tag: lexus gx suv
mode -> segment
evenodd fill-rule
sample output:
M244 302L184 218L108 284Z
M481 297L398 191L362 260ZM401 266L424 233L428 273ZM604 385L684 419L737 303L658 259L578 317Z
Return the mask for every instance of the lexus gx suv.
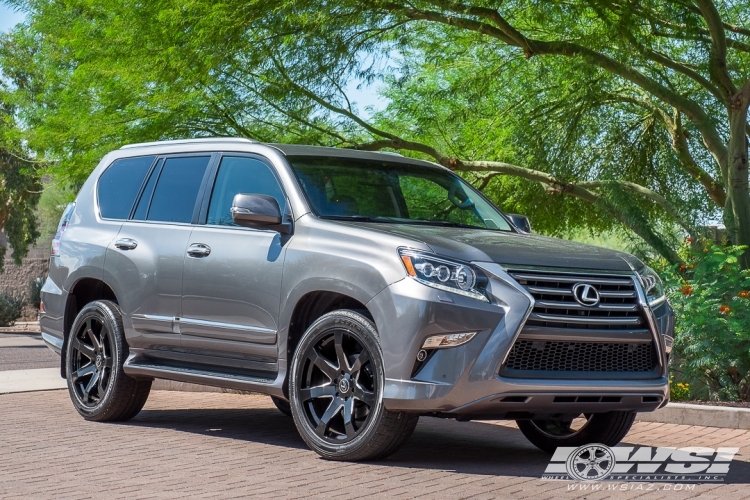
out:
M216 138L128 145L105 156L64 212L53 243L48 276L43 286L40 324L44 341L59 355L74 407L87 421L125 421L142 410L155 377L268 394L281 412L292 417L302 438L317 454L332 460L373 460L392 454L409 438L420 416L475 420L513 419L530 442L545 451L592 442L615 446L628 432L637 412L652 411L668 401L667 368L673 333L673 315L656 274L635 257L624 253L532 234L526 217L504 214L465 180L439 165L391 154L294 145L264 144L242 139Z

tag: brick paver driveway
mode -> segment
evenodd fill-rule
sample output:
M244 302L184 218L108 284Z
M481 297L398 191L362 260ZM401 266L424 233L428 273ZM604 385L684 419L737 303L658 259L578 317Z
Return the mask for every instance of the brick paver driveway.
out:
M383 462L358 464L326 462L307 449L297 434L291 419L277 412L268 397L213 393L182 393L155 390L142 414L126 424L101 424L85 422L72 409L66 390L0 395L0 498L234 498L238 497L277 498L530 498L593 498L614 496L612 492L568 491L568 482L541 481L549 457L531 446L512 424L464 423L423 417L413 437L402 450ZM688 497L737 499L750 496L749 432L638 422L625 441L633 445L662 446L738 446L742 449L731 466L726 485L697 485L693 491L650 491L651 498L679 498ZM641 488L615 494L632 499L645 494Z

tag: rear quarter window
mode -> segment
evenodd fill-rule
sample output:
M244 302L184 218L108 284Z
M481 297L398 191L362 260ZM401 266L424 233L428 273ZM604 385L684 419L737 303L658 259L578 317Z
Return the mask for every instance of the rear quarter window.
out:
M130 213L141 186L156 156L145 156L141 157L120 159L112 163L99 178L97 194L101 218L114 219L127 219Z

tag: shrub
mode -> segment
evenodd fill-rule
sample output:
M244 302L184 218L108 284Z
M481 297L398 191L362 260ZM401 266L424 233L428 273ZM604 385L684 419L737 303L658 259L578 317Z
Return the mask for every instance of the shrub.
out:
M39 277L30 279L29 283L28 304L37 309L39 308L41 300L41 289L45 281L45 277L41 276Z
M691 393L689 384L684 382L674 382L674 376L670 376L670 401L685 401L690 399Z
M676 331L672 367L679 372L681 381L689 382L689 389L694 397L701 399L750 401L750 271L741 269L738 260L744 247L724 247L716 245L709 241L702 241L695 248L684 251L689 255L685 264L664 270L665 286L676 316Z
M24 299L20 296L12 293L2 292L0 295L0 327L5 327L12 326L21 315L24 304Z

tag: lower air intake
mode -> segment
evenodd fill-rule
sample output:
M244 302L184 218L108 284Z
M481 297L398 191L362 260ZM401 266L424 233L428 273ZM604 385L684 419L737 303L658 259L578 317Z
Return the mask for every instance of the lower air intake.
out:
M573 372L649 372L655 369L657 365L656 354L652 343L567 342L528 340L519 339L512 348L505 366L506 370Z

